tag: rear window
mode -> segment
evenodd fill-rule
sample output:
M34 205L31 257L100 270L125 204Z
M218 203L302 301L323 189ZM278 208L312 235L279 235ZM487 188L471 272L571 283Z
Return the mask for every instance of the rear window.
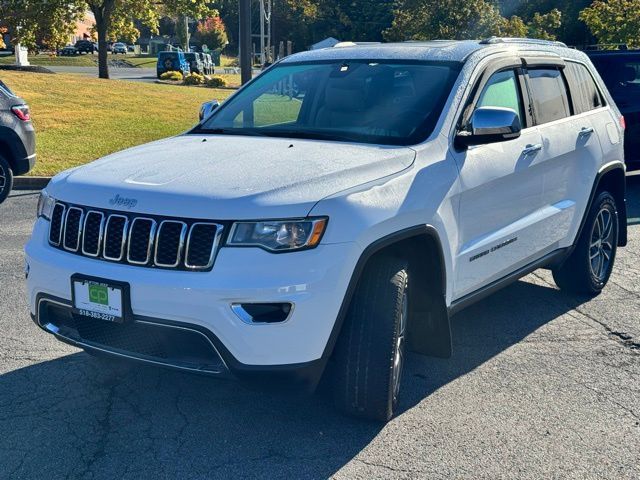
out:
M578 110L576 113L580 113L592 110L604 106L604 102L595 82L591 74L586 66L573 62L567 62L567 67L568 71L572 76L576 85L578 98L575 99L575 105Z
M560 70L555 68L540 68L528 70L529 84L533 102L535 118L537 124L547 123L567 117L571 114L566 86Z

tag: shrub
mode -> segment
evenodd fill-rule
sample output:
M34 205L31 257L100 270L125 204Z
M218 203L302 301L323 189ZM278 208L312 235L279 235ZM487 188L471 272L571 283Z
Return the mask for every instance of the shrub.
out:
M204 76L196 73L191 73L184 77L184 84L187 85L200 85L204 84L205 81Z
M161 73L160 79L164 80L177 81L181 81L183 80L183 76L181 72L177 71L169 71L162 74Z
M209 78L208 78L206 82L206 86L212 88L226 87L227 83L225 79L219 76L213 76Z

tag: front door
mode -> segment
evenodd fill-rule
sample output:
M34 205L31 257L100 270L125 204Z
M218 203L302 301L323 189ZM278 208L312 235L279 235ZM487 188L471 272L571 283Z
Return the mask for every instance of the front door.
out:
M454 301L504 276L520 266L524 266L536 256L544 244L539 227L542 213L542 177L538 172L542 147L542 138L537 128L531 125L528 98L524 86L522 69L514 67L495 72L487 80L471 109L488 106L512 108L519 114L523 128L519 138L508 141L470 147L463 151L453 154L460 169L460 193L457 223L459 236L457 245L454 288Z

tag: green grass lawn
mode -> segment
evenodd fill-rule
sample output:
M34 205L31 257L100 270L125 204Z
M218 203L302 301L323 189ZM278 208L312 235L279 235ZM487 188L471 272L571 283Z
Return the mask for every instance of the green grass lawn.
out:
M85 54L77 56L56 56L44 54L31 55L27 58L32 65L45 66L68 66L89 67L96 66L98 57L97 54ZM142 68L156 68L157 60L157 56L126 54L128 55L119 54L115 55L109 54L108 57L111 60L125 60L135 66ZM221 57L221 66L223 67L231 65L238 60L236 58L224 56ZM0 56L0 65L14 64L15 60L15 56Z
M89 162L110 153L182 132L197 123L199 108L203 102L213 99L225 100L233 91L130 82L117 80L102 80L74 75L58 74L54 75L4 71L0 71L0 78L30 104L34 123L37 133L37 146L38 162L32 175L51 175L71 167Z
M44 54L37 55L31 55L27 58L32 65L43 66L66 66L89 67L93 67L97 66L98 54L86 54L75 56L56 56ZM125 60L136 67L147 68L156 68L157 58L152 56L144 55L137 56L132 54L125 55L121 54L113 55L109 53L108 60ZM0 65L5 64L12 64L16 61L14 56L4 56L0 58Z

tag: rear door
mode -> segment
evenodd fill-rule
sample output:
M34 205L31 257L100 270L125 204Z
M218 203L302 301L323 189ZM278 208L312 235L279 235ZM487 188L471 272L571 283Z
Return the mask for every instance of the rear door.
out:
M543 148L540 153L539 173L543 181L542 200L542 207L545 213L540 226L540 234L544 240L544 249L550 251L573 244L575 227L581 221L597 170L601 164L602 152L591 114L583 111L583 93L576 87L571 74L568 70L574 68L565 64L551 65L539 65L545 60L528 60L526 72L527 85L531 99L533 117L542 137ZM568 76L575 87L570 88Z
M454 299L460 298L508 274L531 261L540 249L541 233L537 227L539 211L541 207L542 178L537 171L542 147L542 141L539 131L532 123L520 59L515 57L510 66L495 66L485 73L476 88L477 92L467 106L461 124L465 123L475 109L479 107L504 107L514 109L520 117L523 129L519 138L508 141L470 147L462 151L452 150L460 171L459 209L457 222L459 235L455 270Z

